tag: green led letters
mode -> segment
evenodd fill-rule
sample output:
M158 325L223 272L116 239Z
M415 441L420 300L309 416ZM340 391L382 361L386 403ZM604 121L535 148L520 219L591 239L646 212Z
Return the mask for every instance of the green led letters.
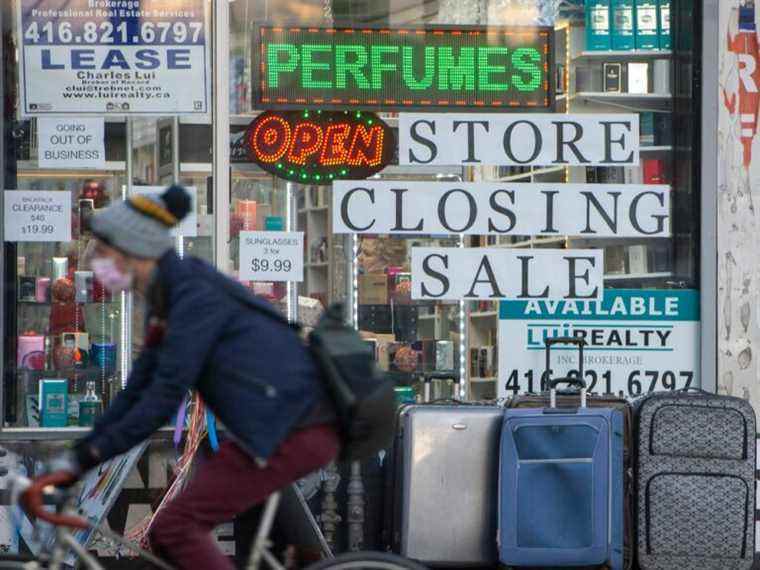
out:
M475 48L471 47L462 47L459 51L459 55L458 62L455 62L452 47L440 47L438 50L438 87L442 90L462 90L464 83L464 89L470 91L475 90Z
M368 108L384 107L388 109L421 108L464 109L468 107L549 109L553 105L548 79L550 58L553 48L551 28L538 27L533 33L511 26L468 26L376 28L372 27L298 27L265 24L257 26L259 43L253 52L258 59L254 63L254 100L265 108L317 107Z
M407 87L412 90L425 90L430 88L433 83L435 71L435 47L427 46L424 49L424 73L422 79L418 80L415 78L414 61L415 49L411 46L404 46L402 49L402 60L403 80Z
M397 69L397 63L384 63L384 54L397 54L399 49L398 46L380 45L374 45L370 47L371 72L372 82L372 89L383 89L383 72L395 72Z
M314 61L314 54L323 53L329 53L332 61L332 46L325 44L306 44L302 46L302 83L305 88L325 89L329 89L333 87L331 80L319 80L314 78L313 73L316 71L325 71L330 72L332 63L324 61Z
M336 87L340 89L347 89L347 75L352 75L358 89L370 89L370 83L363 71L363 69L368 62L368 56L366 48L360 45L335 45L336 75ZM350 62L347 56L353 54Z
M298 49L295 45L289 44L271 44L267 46L267 79L270 87L275 88L279 86L279 75L281 72L290 73L296 70L299 58ZM288 54L287 60L281 62L279 54L282 53Z
M506 74L506 57L508 54L508 47L480 47L478 50L478 88L483 91L506 91L509 87L507 82L497 82L492 80L492 75L499 74ZM491 63L497 58L491 58L492 54L494 56L500 55L505 56L502 60L505 63L498 65Z
M515 69L519 70L522 74L512 74L512 83L519 91L535 91L541 86L542 72L540 65L541 56L537 49L527 48L518 48L512 55L512 63ZM527 82L525 75L529 76Z

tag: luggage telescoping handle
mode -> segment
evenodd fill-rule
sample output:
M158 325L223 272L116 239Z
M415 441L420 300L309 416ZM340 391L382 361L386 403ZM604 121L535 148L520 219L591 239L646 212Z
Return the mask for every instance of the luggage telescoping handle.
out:
M550 408L556 408L556 387L561 384L574 385L578 387L580 391L580 398L581 408L587 408L587 386L585 381L582 378L566 377L556 379L551 380L549 384L550 390Z
M583 365L584 361L583 356L583 350L586 343L584 339L577 337L556 337L545 339L545 345L546 349L545 353L546 365L546 371L550 371L550 355L551 347L557 344L567 344L576 345L579 350L579 360L578 367L579 377L583 378Z
M433 380L453 380L455 386L455 394L459 394L459 388L461 380L460 376L458 373L450 371L434 371L423 374L423 403L431 403L431 384Z

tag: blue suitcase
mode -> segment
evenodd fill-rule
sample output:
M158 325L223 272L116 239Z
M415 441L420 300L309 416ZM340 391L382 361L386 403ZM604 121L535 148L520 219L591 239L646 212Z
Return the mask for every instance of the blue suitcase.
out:
M586 408L585 382L577 378L563 378L550 381L550 408L506 409L501 440L499 494L499 527L498 536L500 559L505 565L526 567L607 565L613 570L623 570L623 417L619 411L605 408ZM560 384L576 385L581 389L581 408L556 408L556 387Z

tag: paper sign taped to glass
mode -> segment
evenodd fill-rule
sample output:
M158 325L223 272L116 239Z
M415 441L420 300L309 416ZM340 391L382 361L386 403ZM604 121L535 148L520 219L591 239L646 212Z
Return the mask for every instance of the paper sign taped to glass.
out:
M210 87L207 3L202 0L184 0L180 3L170 0L21 0L18 15L21 101L23 115L70 114L157 115L204 114L209 111Z

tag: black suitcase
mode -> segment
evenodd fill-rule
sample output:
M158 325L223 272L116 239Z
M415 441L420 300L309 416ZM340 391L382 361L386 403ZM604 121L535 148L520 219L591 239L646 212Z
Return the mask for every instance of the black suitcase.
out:
M712 394L696 389L650 394L636 402L638 549L639 566L645 570L669 570L679 568L694 570L744 570L752 567L755 547L756 423L754 410L746 400Z

